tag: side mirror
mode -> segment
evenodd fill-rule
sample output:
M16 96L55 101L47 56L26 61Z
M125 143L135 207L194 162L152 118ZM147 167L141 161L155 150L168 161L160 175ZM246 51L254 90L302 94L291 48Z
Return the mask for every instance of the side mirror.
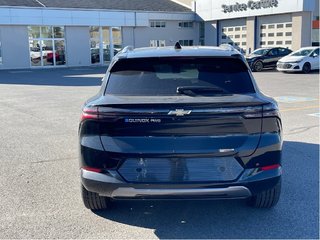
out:
M319 54L315 53L311 56L314 58L318 57L318 55Z

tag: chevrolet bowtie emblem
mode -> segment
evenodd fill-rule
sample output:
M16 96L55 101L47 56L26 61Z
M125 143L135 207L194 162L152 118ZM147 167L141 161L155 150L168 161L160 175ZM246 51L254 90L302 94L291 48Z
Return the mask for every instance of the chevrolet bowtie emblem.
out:
M177 109L173 111L171 111L167 114L169 115L173 115L180 116L188 115L192 112L191 110Z

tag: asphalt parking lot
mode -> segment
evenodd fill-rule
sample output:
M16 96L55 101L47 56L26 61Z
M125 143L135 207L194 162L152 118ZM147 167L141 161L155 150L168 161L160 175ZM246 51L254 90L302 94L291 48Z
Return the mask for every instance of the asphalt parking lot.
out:
M267 238L319 238L319 73L305 74L283 74L272 70L254 74L260 88L264 92L278 99L282 115L284 128L283 175L283 185L281 198L279 204L271 210L261 210L247 207L244 201L130 201L114 203L112 210L95 213L85 209L81 201L78 162L77 130L81 107L84 101L98 91L105 68L73 68L69 69L25 70L0 71L0 110L1 114L0 129L0 190L0 238L115 238L119 239L216 238L244 238L248 239Z

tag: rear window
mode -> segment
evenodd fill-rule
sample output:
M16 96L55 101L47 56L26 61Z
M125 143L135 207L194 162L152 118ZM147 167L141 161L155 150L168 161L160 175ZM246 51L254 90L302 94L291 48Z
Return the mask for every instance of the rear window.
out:
M112 67L106 90L106 94L121 95L135 95L150 96L177 95L177 87L200 87L217 88L222 89L225 94L234 94L255 93L254 88L246 65L240 59L232 58L141 58L139 59L121 59Z

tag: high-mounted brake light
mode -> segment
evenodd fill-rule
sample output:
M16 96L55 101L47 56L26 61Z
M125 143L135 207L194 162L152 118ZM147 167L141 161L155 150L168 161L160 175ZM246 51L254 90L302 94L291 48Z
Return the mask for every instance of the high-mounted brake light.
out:
M84 107L82 111L81 120L81 121L89 119L98 119L98 107Z

